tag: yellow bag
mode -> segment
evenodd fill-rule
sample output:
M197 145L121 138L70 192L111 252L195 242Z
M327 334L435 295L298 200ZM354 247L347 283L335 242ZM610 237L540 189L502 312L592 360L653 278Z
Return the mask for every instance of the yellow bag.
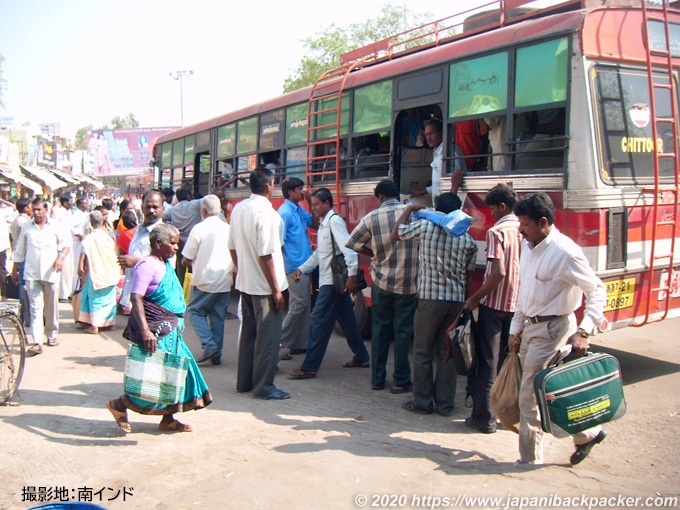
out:
M188 271L186 271L184 276L183 289L184 298L186 303L188 304L189 302L190 295L191 291L192 273Z

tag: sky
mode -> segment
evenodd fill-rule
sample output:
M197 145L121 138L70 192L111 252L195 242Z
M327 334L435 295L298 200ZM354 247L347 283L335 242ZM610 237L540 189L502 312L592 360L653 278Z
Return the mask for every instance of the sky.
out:
M60 123L62 136L72 138L78 128L91 124L97 129L114 117L133 113L143 127L180 126L183 99L184 124L189 125L281 94L285 78L296 68L305 52L301 40L320 32L332 23L344 26L376 17L383 5L389 4L421 14L430 14L433 21L479 5L497 4L491 0L457 0L453 2L417 2L413 0L287 0L236 1L228 0L0 0L0 54L4 55L3 74L7 84L0 116L13 116L16 123ZM180 83L169 76L176 70L192 70L194 74Z

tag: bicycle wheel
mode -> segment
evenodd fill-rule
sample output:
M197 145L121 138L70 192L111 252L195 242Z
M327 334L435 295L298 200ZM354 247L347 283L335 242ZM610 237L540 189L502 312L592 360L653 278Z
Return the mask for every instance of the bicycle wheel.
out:
M25 362L26 336L24 329L16 314L12 311L2 311L0 314L0 405L8 404L20 384L23 373Z

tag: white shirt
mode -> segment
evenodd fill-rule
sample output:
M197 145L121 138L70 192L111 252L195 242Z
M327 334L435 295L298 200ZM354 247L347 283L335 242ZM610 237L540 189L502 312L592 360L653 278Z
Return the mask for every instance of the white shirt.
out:
M230 226L217 216L211 216L205 218L202 222L193 227L182 252L183 256L193 261L192 266L192 278L191 285L204 292L211 293L222 293L231 291L233 264L229 251Z
M331 261L333 254L333 244L331 238L331 227L332 229L336 253L342 251L348 268L348 276L356 276L358 269L358 254L346 246L349 236L345 222L340 215L337 214L331 209L320 222L318 230L317 241L317 248L309 258L302 265L299 269L304 275L319 265L320 274L319 281L319 286L328 285L333 285L333 276L331 266Z
M429 194L431 194L433 203L433 207L436 206L436 200L441 194L442 164L442 157L443 143L440 143L433 151L433 158L430 165L432 169L432 185L426 188Z
M10 249L9 225L4 218L0 218L0 253Z
M13 247L16 248L21 230L23 226L26 222L31 221L32 217L23 213L21 213L15 218L10 227L10 231L12 238Z
M14 254L14 262L19 263L24 262L24 279L34 281L43 281L53 283L59 282L61 278L61 273L56 271L54 267L57 257L62 250L70 245L68 234L59 223L52 223L49 219L42 229L32 220L23 225Z
M590 266L581 248L569 238L561 233L553 226L548 236L535 247L525 239L522 244L519 276L520 286L519 301L511 325L510 334L518 334L523 330L526 317L558 315L568 315L580 307L584 293L586 297L585 313L580 326L591 334L601 323L606 302L606 292L603 284Z
M231 234L229 238L229 249L236 251L238 259L238 269L235 288L247 294L260 296L272 294L272 290L262 270L260 263L260 256L272 255L279 290L283 291L288 288L282 253L283 226L281 218L267 198L261 195L252 194L249 198L238 203L234 208L231 215Z
M71 223L71 232L73 236L79 235L84 236L87 228L90 224L88 214L83 211L76 209L73 213L70 219Z

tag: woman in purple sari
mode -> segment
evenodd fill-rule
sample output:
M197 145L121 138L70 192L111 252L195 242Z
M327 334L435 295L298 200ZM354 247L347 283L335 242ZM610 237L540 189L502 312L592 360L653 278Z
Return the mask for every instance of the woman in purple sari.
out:
M181 286L172 267L167 261L176 254L179 237L179 231L171 225L160 223L150 233L149 240L152 251L151 255L142 259L136 264L131 293L132 312L126 329L123 336L132 342L142 346L149 354L159 350L172 352L177 341L177 354L190 358L183 399L179 402L168 405L154 403L126 394L117 399L108 402L107 407L114 417L119 428L127 433L132 432L127 416L128 409L141 414L154 415L161 415L162 419L158 426L159 430L191 432L191 426L174 419L174 413L200 409L212 403L212 397L203 377L190 351L182 339L182 332L184 328L184 314L186 307Z

